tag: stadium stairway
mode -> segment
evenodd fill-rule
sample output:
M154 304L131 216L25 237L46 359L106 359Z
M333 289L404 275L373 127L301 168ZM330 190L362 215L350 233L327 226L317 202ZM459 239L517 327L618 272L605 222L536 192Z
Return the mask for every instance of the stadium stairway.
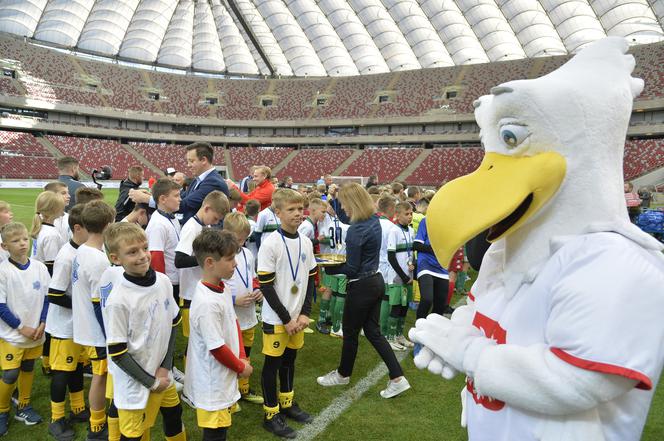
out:
M161 170L155 165L146 158L139 152L131 146L127 144L121 144L122 147L130 153L141 162L143 166L146 166L154 172L158 176L163 176L163 171Z
M224 148L223 150L224 154L224 157L227 173L228 178L234 180L234 181L238 181L242 178L236 177L234 171L232 164L230 152L228 148Z
M39 143L55 157L56 159L65 156L62 152L58 149L45 137L35 137L36 141ZM83 180L91 180L91 176L81 169L79 169L80 178Z
M289 153L283 160L272 169L272 176L275 176L288 165L288 164L299 152L299 150L295 149Z
M362 155L363 151L363 150L359 149L356 149L351 156L350 156L335 169L332 174L334 176L340 176L358 157Z
M415 160L410 164L399 174L395 180L401 182L405 181L407 177L411 175L428 157L433 151L433 149L424 149Z

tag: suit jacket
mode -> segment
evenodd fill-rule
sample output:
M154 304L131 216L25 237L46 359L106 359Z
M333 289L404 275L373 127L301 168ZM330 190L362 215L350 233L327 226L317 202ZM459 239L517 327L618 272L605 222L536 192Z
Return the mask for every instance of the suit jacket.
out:
M188 188L181 201L179 211L177 211L183 215L181 222L183 224L199 210L205 197L211 192L215 190L221 191L227 196L229 196L229 190L227 184L216 171L212 171L196 186L194 181Z

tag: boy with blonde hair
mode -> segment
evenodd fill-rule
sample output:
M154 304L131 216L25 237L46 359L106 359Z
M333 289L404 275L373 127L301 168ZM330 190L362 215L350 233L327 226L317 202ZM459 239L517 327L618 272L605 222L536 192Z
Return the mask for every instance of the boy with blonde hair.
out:
M44 186L44 190L58 194L62 196L66 207L68 206L71 198L68 187L66 184L60 181L55 181L49 183ZM70 239L72 233L68 224L68 213L65 211L63 215L54 221L54 225L61 236L63 241L66 242Z
M185 390L196 406L197 423L203 430L203 441L217 441L226 440L226 433L231 424L231 415L238 409L237 402L240 398L238 387L238 379L248 378L252 372L252 368L245 356L243 347L242 334L234 309L231 291L224 281L230 279L234 272L239 244L231 232L206 229L195 240L193 246L194 252L201 266L202 276L201 280L197 285L191 307L191 330Z
M241 245L235 257L236 266L232 276L226 280L226 285L230 290L237 319L241 329L245 355L249 363L255 335L255 327L258 323L256 312L256 303L262 301L262 294L255 279L256 275L253 264L254 258L250 250ZM239 244L245 243L250 232L250 225L246 217L238 212L228 214L224 220L224 230L232 233ZM263 398L250 389L249 378L242 378L238 380L238 384L242 399L251 403L263 404Z
M229 211L229 200L223 192L216 190L209 193L203 201L201 207L196 214L187 220L181 231L179 241L175 249L175 256L174 263L179 272L180 288L180 303L183 320L182 333L186 339L189 335L189 316L191 300L201 276L200 268L194 255L192 246L195 239L205 227L219 224ZM174 373L184 381L182 373L174 367Z
M88 422L90 414L85 405L83 391L84 387L83 366L85 355L84 348L73 341L71 278L73 262L78 248L88 240L88 234L81 220L84 204L78 204L70 209L68 220L72 235L72 239L62 247L55 260L52 278L48 289L49 308L46 323L46 332L51 335L50 346L51 380L50 396L51 400L51 422L48 428L49 433L58 441L65 441L73 439L75 435L72 422ZM67 389L69 390L71 412L69 420L65 415L65 401Z
M118 412L121 441L140 441L154 424L158 411L162 414L165 439L169 441L186 441L186 435L181 416L182 409L171 373L177 326L181 320L179 309L173 298L171 280L163 274L155 272L150 266L150 254L145 233L138 225L124 222L111 225L104 234L104 239L111 261L125 269L122 277L118 279L104 300L104 309L107 326L107 347L113 363L113 399Z
M263 389L265 418L263 424L265 429L281 437L294 438L297 433L286 424L284 416L305 423L312 421L311 416L300 408L294 400L293 384L294 366L297 350L304 346L304 328L308 326L314 288L314 279L317 269L311 241L297 233L303 218L303 197L296 191L289 189L279 189L274 193L273 200L275 215L279 217L282 227L265 238L258 252L258 276L265 301L262 309L263 331L263 352L265 359L261 376ZM280 379L279 393L277 396L277 375Z
M32 426L42 421L41 417L30 405L30 398L34 376L34 361L41 356L48 302L46 296L50 278L46 267L43 263L28 258L29 246L29 238L27 230L23 224L12 222L3 226L0 232L3 249L9 253L9 258L0 264L0 367L2 371L2 379L0 383L0 436L5 435L8 429L11 396L18 383L18 405L14 419Z
M115 435L108 430L114 431L115 427L107 425L105 410L105 392L108 367L107 360L105 332L98 289L100 278L110 264L104 250L103 232L115 219L115 209L101 200L85 203L80 219L88 233L88 240L78 248L72 266L72 301L73 335L74 342L85 347L92 364L92 378L88 395L90 410L90 424L87 440L104 440Z

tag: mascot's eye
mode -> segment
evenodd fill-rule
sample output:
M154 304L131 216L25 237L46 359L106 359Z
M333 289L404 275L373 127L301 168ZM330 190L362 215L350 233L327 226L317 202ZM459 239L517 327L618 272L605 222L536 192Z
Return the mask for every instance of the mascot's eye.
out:
M513 149L522 143L526 138L529 134L527 128L524 126L516 125L510 124L512 125L506 125L501 128L500 133L501 138L505 144L509 149Z

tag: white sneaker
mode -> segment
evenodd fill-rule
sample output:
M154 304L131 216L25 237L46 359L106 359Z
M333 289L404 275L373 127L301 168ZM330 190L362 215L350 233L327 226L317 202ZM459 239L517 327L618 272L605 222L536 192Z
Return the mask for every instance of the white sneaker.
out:
M407 390L411 387L409 383L405 377L401 377L401 380L397 382L390 380L388 382L387 388L381 391L380 392L381 397L386 398L391 398L396 396Z
M323 376L317 378L317 383L322 386L328 387L330 386L345 385L349 384L350 377L344 377L339 374L337 370L334 370Z
M399 343L396 339L392 338L388 338L387 340L391 347L393 351L406 351L407 349Z
M361 329L360 331L360 335L364 337L365 337L365 334L364 329Z
M175 381L184 384L185 380L185 374L176 367L174 365L172 369L173 378Z
M179 381L174 381L175 386L177 394L178 393L179 393L183 390L184 386L183 383L177 382Z
M343 338L343 333L342 328L339 328L339 330L335 332L334 330L331 330L330 335L331 336L339 338Z
M410 348L414 347L414 343L413 343L407 339L404 335L400 335L396 337L396 340L400 345L405 347L406 348Z

